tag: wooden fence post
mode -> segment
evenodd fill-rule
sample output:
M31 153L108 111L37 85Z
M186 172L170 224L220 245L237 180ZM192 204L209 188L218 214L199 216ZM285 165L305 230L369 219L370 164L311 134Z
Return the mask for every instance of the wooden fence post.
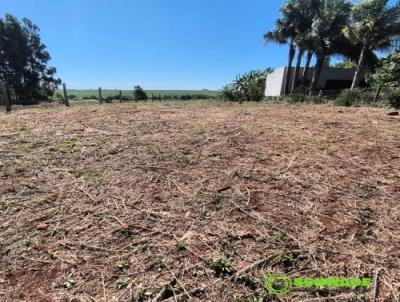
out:
M7 89L6 84L4 81L0 81L0 93L5 102L6 107L6 111L9 112L11 111L11 104L10 97L9 97Z
M101 105L103 100L102 95L102 89L100 86L98 89L99 101L99 102Z
M63 83L63 90L64 100L63 100L65 105L68 107L69 107L69 102L67 90L66 83Z
M123 91L119 90L119 102L122 103L122 92Z

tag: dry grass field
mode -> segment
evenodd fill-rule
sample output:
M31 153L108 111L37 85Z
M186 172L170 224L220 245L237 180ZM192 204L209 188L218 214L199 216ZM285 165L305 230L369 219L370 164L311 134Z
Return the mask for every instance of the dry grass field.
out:
M216 301L381 301L394 302L400 299L400 118L388 116L385 109L335 107L328 105L290 105L203 103L126 103L117 104L34 107L14 111L10 114L0 113L0 301ZM272 296L265 291L260 280L267 272L278 272L293 276L369 276L375 280L370 288L296 289L284 296Z

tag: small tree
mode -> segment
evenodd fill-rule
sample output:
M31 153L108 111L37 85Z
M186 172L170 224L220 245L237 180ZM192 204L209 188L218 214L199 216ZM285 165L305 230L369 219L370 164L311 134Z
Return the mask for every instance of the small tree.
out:
M378 86L387 87L394 87L398 88L400 85L400 51L397 51L386 58L382 59L380 65L376 70L370 77L373 83Z
M135 101L142 100L147 100L148 98L148 97L145 91L138 85L134 87L134 99Z
M377 89L375 97L375 101L377 101L382 87L395 88L398 88L389 95L388 100L391 105L396 108L400 108L400 90L398 89L400 85L400 50L393 53L386 58L383 59L382 58L378 68L376 68L375 72L369 76L369 80L377 86Z

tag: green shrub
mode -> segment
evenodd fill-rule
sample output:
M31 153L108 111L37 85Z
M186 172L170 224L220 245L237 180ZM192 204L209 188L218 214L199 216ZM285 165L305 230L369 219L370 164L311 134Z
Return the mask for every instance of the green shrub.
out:
M134 96L134 100L136 101L143 100L148 100L148 97L145 91L138 85L134 87L134 93L133 91Z
M90 96L86 95L87 96L83 96L82 99L85 100L91 100L89 99L97 100L97 96L93 95Z
M323 104L327 102L327 100L322 97L318 96L312 96L307 99L308 104L309 103L314 104Z
M361 102L364 104L370 105L374 105L374 101L376 92L374 91L363 91L361 94Z
M122 95L119 99L119 95L117 99L118 99L122 101L129 101L133 100L133 98L125 95Z
M362 92L359 90L344 90L337 98L335 101L335 104L339 106L344 106L348 107L360 104L362 99Z
M221 93L221 95L224 100L241 102L246 101L261 101L264 99L265 85L267 73L274 71L270 68L264 70L253 70L242 75L238 75L234 81L230 84L223 87Z
M395 90L388 96L388 100L391 106L397 109L400 109L400 90Z
M306 102L308 97L305 93L297 92L288 96L287 101L289 103L302 103Z

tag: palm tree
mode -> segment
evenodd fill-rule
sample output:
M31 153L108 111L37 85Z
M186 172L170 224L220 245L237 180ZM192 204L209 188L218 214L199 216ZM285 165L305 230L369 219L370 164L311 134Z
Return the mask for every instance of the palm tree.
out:
M312 24L319 5L319 0L288 0L281 10L285 20L290 20L291 24L290 25L294 34L294 40L297 47L297 62L294 70L294 74L292 82L291 90L292 94L296 87L298 81L301 64L303 56L306 50L310 45L309 36L311 29ZM308 58L308 64L312 60Z
M342 29L348 24L349 17L351 9L351 3L346 0L320 0L320 2L312 25L312 29L309 36L311 49L316 54L316 62L312 82L310 88L311 91L315 90L317 87L324 62L329 56L337 53L340 43L343 39Z
M299 77L299 75L302 59L306 50L309 50L311 46L310 35L314 18L320 4L320 0L287 0L280 10L281 16L277 21L275 30L267 32L264 36L265 42L273 42L279 44L289 44L288 67L287 74L284 85L284 92L286 94L295 90ZM303 80L307 75L312 57L313 53L309 51L307 57L307 61L305 71L303 75ZM297 47L297 53L296 64L294 69L293 80L292 78L292 67L296 52Z
M376 50L383 50L389 48L392 44L393 39L400 37L400 3L398 3L392 7L388 7L389 0L364 0L363 2L353 7L351 16L352 22L350 26L346 26L343 30L344 35L353 43L361 45L361 49L356 70L354 76L351 89L358 87L365 68L365 65L368 52Z
M306 63L304 69L301 81L303 86L307 81L309 71L311 63L312 57L313 59L314 53L310 50L308 50L307 53L306 59Z
M287 94L289 90L290 79L291 77L292 66L295 54L295 47L294 38L295 34L292 27L290 25L290 20L281 18L277 20L275 30L266 32L264 36L265 43L272 42L279 44L285 44L289 43L288 65L288 69L287 76L285 82L284 88L284 93Z

